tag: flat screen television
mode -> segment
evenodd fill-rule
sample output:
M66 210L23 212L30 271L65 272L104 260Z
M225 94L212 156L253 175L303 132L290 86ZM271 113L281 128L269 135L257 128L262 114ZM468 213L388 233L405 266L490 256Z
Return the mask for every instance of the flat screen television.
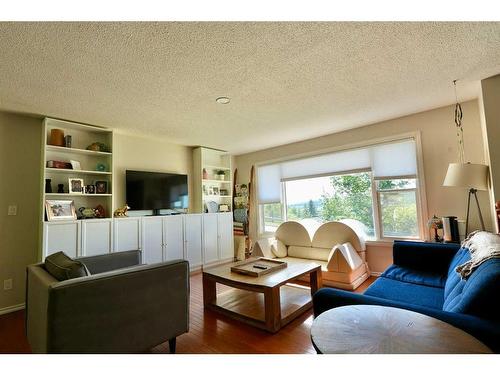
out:
M155 215L162 209L178 210L180 211L188 208L188 180L187 175L178 174L140 171L126 170L126 201L131 210L153 210Z

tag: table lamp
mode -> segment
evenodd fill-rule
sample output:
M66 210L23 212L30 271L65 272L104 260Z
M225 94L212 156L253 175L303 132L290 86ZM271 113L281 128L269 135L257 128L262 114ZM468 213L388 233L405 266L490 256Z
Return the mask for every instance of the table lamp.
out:
M447 172L443 185L443 186L458 187L465 187L469 189L468 196L465 235L467 237L468 231L471 195L473 195L475 199L477 207L482 230L485 230L484 223L478 199L476 194L478 190L487 190L488 188L487 180L488 176L488 166L483 164L459 163L450 163Z

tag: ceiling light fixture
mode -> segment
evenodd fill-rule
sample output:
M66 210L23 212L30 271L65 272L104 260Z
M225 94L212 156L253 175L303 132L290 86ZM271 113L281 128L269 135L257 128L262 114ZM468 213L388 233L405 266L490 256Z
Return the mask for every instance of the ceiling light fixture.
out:
M230 103L230 99L229 97L221 96L223 97L218 97L216 100L217 103L220 104L228 104Z

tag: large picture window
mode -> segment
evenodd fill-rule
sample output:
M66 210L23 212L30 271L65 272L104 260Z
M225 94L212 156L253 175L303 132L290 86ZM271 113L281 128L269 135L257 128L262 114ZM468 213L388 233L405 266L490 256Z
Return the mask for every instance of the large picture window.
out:
M403 139L401 140L359 148L266 165L258 168L258 193L260 217L259 229L261 233L274 232L283 221L313 221L319 223L335 220L348 220L356 222L364 232L368 240L399 238L419 238L421 231L420 208L415 139Z

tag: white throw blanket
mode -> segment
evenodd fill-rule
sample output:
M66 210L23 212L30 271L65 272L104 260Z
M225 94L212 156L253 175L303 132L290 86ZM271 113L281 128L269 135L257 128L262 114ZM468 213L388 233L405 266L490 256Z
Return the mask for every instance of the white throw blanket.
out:
M462 242L462 247L468 248L472 259L468 261L456 268L456 272L460 273L462 279L467 279L474 270L487 260L493 258L500 258L500 236L495 234L483 231L474 231Z

